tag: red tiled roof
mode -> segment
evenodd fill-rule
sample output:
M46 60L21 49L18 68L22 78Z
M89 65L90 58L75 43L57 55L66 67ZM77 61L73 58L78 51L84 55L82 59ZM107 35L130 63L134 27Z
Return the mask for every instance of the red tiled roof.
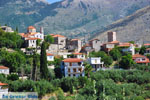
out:
M83 61L83 60L76 58L66 58L68 59L64 59L63 62L79 62Z
M146 44L143 45L145 46L150 46L150 43L146 43Z
M94 39L90 40L90 42L95 40L99 41L99 39Z
M0 83L0 87L1 86L9 85L7 83Z
M53 54L47 53L47 56L53 56Z
M83 55L83 53L72 53L75 55Z
M26 33L19 33L19 34L22 38L25 34Z
M51 35L54 37L65 37L65 36L57 34L58 35Z
M109 42L107 43L114 44L119 43L119 41L111 41L113 42Z
M73 39L70 41L78 41L80 39Z
M35 27L31 26L29 26L28 29L37 29Z
M0 66L0 69L9 69L9 68L4 66Z
M42 40L39 38L29 38L25 40L35 40L39 39Z
M148 50L150 50L150 48L145 49Z
M146 56L138 54L136 54L132 56L133 60L135 58L146 58Z
M122 43L117 46L121 47L130 47L131 43Z

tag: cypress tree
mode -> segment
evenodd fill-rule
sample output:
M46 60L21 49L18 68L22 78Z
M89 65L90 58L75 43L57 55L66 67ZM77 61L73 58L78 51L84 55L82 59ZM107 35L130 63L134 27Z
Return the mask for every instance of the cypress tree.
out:
M41 47L41 51L40 62L40 68L41 78L44 79L48 79L48 71L47 62L46 49L46 42L43 42Z
M33 65L32 76L32 80L36 81L37 79L37 70L40 64L39 63L39 56L36 54L34 54L33 61Z

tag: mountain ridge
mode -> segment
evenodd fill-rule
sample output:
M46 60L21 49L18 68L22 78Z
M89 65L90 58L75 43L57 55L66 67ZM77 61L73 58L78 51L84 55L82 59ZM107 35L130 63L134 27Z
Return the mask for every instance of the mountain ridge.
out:
M20 32L24 32L28 26L32 25L39 29L39 27L43 26L46 34L50 33L59 34L65 35L71 37L82 37L88 34L92 35L93 34L98 32L120 18L123 18L144 7L148 5L150 5L150 0L143 0L145 1L137 0L108 0L110 1L102 0L65 0L51 4L49 4L43 0L2 0L4 4L4 2L9 2L9 4L0 5L0 14L3 16L0 16L0 22L2 25L7 24L13 27L14 29L17 25L18 26L20 30Z
M122 42L135 41L139 43L150 42L149 37L150 39L150 34L149 36L150 30L150 24L149 26L150 20L150 6L148 6L144 8L137 11L133 14L129 16L125 17L127 18L121 19L119 20L110 25L106 28L100 32L96 34L95 35L93 38L97 38L101 40L102 41L106 42L107 40L107 32L112 31L113 31L117 32L117 36L118 40Z

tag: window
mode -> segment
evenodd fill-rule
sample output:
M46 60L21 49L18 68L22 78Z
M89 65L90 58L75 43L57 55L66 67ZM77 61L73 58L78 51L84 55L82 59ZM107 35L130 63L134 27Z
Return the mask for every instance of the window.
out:
M74 67L73 72L76 72L76 68L75 69Z
M69 67L68 72L70 72L70 68Z
M82 68L77 69L81 72L82 70Z
M76 76L74 73L73 76Z
M79 75L82 76L82 74Z
M78 62L79 67L81 64L81 62Z
M68 76L71 76L69 73Z

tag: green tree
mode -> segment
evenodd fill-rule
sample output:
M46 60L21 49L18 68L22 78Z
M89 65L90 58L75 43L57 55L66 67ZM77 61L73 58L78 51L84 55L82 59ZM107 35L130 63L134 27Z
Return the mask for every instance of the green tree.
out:
M19 31L17 26L15 31L18 33Z
M36 48L39 46L40 46L41 40L42 39L37 39L36 44L37 47Z
M123 56L120 62L119 63L121 68L127 69L131 68L134 63L133 59L132 61L132 56L128 54L127 56Z
M91 57L101 57L102 58L102 62L103 60L106 67L107 65L107 67L112 64L113 60L112 57L108 56L104 51L101 51L97 52L92 52L88 55Z
M146 47L144 46L142 46L139 53L143 55L145 53Z
M85 65L85 75L89 77L90 77L90 72L92 72L92 68L93 69L91 65L87 63L83 64Z
M130 41L127 43L135 44L135 41Z
M41 78L46 79L48 79L48 71L47 62L46 49L46 44L45 40L42 44L41 49L40 62L40 66Z
M12 53L7 53L7 55L5 55L2 61L2 65L3 64L8 67L10 68L10 72L17 72L18 70L21 66L22 65L24 65L26 61L25 57L19 53L18 52L14 52Z
M118 60L121 58L121 54L119 50L115 48L111 50L109 54L112 56L113 60L117 61Z
M14 81L19 79L19 76L16 74L11 74L7 76L7 79L10 80Z
M40 65L40 61L39 56L38 54L34 54L33 63L32 77L32 80L36 81L37 79L38 69Z
M45 38L45 41L51 44L52 43L54 43L54 39L51 35L47 35Z

